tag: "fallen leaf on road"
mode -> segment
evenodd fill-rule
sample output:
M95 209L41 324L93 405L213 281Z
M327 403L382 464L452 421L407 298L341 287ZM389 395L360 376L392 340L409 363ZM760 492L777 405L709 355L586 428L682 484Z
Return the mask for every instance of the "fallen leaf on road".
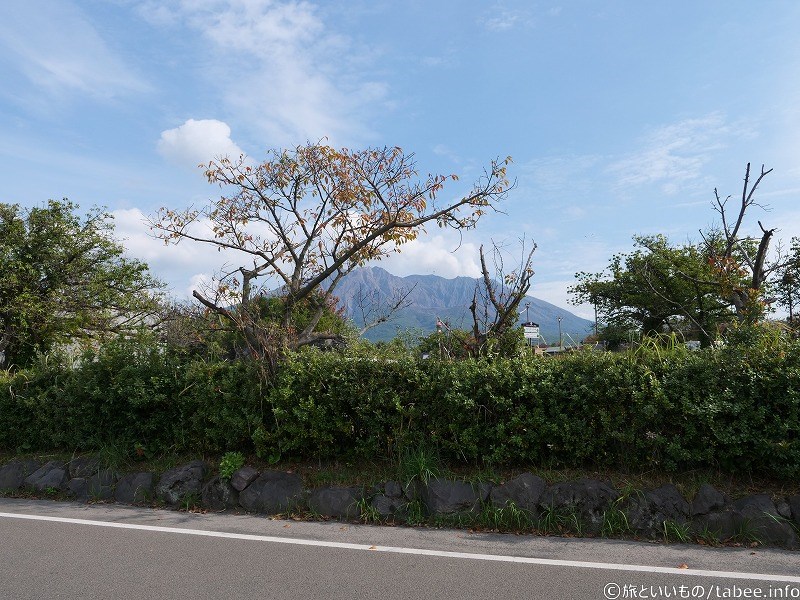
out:
M689 569L688 564L684 563L683 563L678 566L679 569Z

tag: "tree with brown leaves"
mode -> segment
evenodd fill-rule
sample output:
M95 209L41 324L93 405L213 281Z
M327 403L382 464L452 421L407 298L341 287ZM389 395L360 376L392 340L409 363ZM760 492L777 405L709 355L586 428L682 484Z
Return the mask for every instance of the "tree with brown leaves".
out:
M168 244L191 240L233 252L244 264L218 275L215 289L193 292L196 299L208 310L223 317L244 335L254 355L274 362L284 351L335 337L333 333L318 327L338 283L354 268L401 251L403 245L417 238L429 223L457 230L473 229L482 215L504 198L511 185L505 173L510 159L493 161L467 193L456 199L439 200L446 182L459 179L454 175L419 176L413 155L395 147L360 150L336 149L326 145L308 144L293 149L272 151L264 162L255 164L245 157L216 159L203 166L208 182L219 184L226 193L203 208L178 211L163 208L150 220L153 231ZM280 322L265 323L256 318L250 306L256 296L268 293L271 286L284 299ZM300 305L311 316L300 326L294 315Z

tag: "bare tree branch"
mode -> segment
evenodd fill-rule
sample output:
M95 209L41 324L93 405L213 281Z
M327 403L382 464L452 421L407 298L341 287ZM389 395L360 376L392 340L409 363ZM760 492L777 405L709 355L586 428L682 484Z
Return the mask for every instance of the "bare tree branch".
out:
M480 354L488 339L501 336L516 324L520 304L529 290L534 273L532 266L533 255L537 247L533 242L530 251L526 251L526 243L524 238L520 240L521 258L519 266L511 272L505 272L502 249L493 241L493 274L489 269L482 245L479 250L481 269L481 277L476 287L469 309L473 319L473 336L475 340L474 354Z

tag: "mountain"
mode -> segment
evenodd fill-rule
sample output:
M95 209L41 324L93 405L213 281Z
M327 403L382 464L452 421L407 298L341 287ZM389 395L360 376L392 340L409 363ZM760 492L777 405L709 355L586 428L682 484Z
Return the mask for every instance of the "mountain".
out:
M448 279L434 275L411 275L404 277L396 276L379 267L368 267L355 270L343 278L335 290L340 305L359 327L363 326L364 320L359 307L359 298L366 298L365 306L380 304L386 305L411 289L406 302L411 305L395 312L392 319L367 331L364 337L372 341L390 340L399 333L411 330L421 331L425 334L435 331L437 318L448 323L453 328L471 329L471 315L469 310L477 280L466 276ZM525 304L530 303L528 314L530 320L540 325L541 334L548 343L558 344L558 317L562 317L561 328L565 344L569 344L569 335L577 342L584 338L592 329L593 323L557 306L528 295L520 304L521 320L526 320Z

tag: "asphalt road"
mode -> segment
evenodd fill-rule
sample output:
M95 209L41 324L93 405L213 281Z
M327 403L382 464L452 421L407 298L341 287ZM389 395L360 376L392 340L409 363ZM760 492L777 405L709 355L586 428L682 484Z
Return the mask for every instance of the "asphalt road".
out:
M800 553L777 550L725 548L486 534L471 534L465 531L375 527L337 523L309 523L273 520L249 515L193 514L111 505L85 505L0 498L0 599L26 599L209 598L307 599L374 598L382 600L428 598L447 600L485 598L494 600L524 598L606 599L629 598L800 598Z

